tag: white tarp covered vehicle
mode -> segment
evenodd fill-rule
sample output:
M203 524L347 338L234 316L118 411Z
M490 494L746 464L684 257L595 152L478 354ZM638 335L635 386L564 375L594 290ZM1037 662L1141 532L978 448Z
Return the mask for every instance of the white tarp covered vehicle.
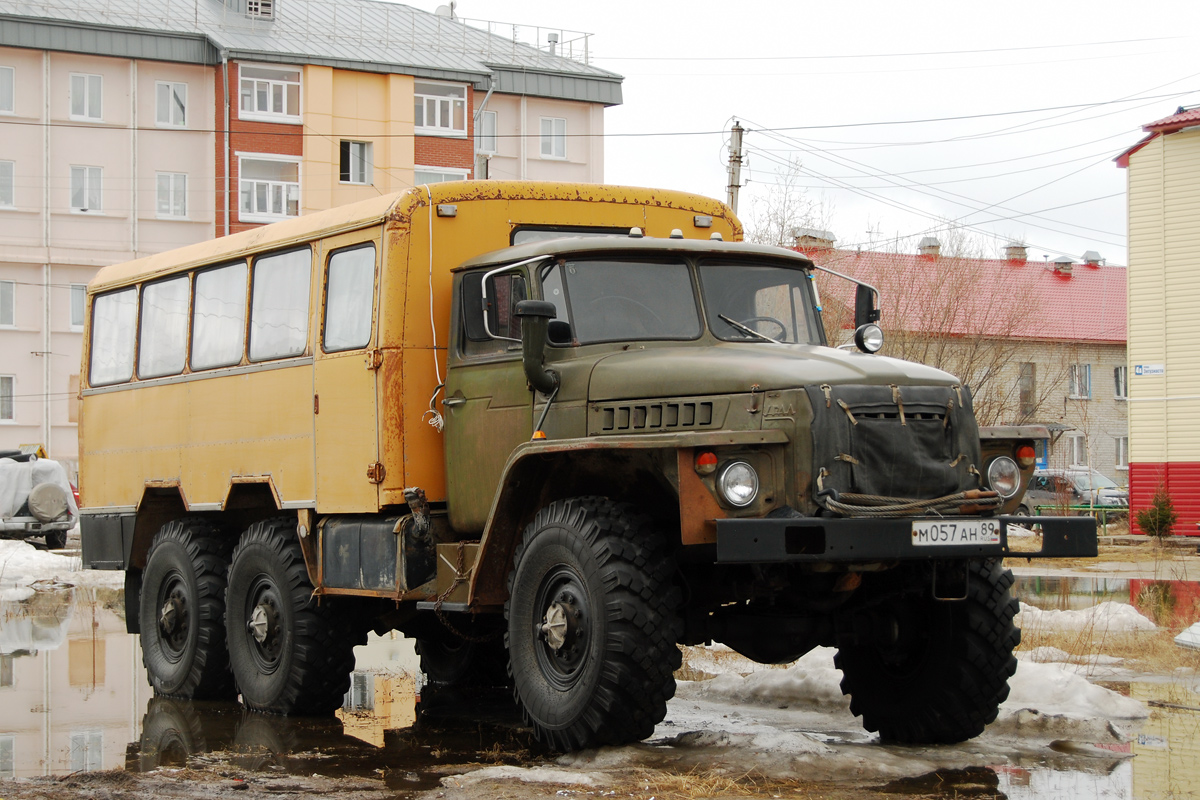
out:
M76 524L79 512L65 468L57 461L21 455L15 457L0 457L0 538L24 538L44 536L48 547L52 549L61 549L65 544L69 530Z

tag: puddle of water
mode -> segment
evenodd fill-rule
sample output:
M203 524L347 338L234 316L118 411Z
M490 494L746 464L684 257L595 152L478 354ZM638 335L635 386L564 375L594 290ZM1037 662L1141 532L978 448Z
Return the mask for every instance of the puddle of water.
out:
M1101 602L1110 601L1128 603L1130 599L1130 580L1120 578L1061 576L1032 576L1023 575L1015 577L1011 593L1021 602L1047 610L1074 610L1088 608Z
M135 772L167 767L218 765L246 771L381 778L401 794L435 787L443 773L439 767L472 762L526 765L547 755L532 739L507 691L435 692L414 682L417 663L410 642L398 636L375 637L356 653L356 671L342 711L330 718L286 718L252 713L233 703L199 703L154 697L145 677L137 637L125 633L120 590L74 588L42 592L23 602L0 604L0 779L122 768ZM1033 763L944 771L891 784L889 791L964 797L1004 794L1011 798L1098 797L1149 800L1186 795L1200 785L1200 683L1194 686L1162 681L1136 682L1120 688L1152 707L1152 714L1133 743L1111 749L1065 746ZM1129 597L1129 582L1084 578L1089 584L1024 580L1031 596L1102 599ZM836 746L847 744L837 730L811 732Z

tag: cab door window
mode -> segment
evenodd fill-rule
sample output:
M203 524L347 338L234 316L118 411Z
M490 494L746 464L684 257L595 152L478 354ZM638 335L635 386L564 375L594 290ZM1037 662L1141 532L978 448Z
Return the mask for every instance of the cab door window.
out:
M373 243L335 251L328 260L323 345L325 352L334 352L365 347L370 342L371 334L375 270L375 249Z

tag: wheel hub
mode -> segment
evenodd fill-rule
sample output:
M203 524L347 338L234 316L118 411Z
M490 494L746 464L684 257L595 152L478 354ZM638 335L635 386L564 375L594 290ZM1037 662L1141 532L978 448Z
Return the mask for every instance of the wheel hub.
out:
M259 645L265 644L269 638L273 638L277 631L277 616L273 608L267 603L263 602L254 607L247 624L247 630Z
M579 612L571 603L560 600L552 603L546 612L540 631L548 646L556 653L560 651L574 633L575 623L579 617Z
M189 631L188 616L189 612L186 588L180 580L169 580L164 587L157 625L165 656L174 663L186 649Z

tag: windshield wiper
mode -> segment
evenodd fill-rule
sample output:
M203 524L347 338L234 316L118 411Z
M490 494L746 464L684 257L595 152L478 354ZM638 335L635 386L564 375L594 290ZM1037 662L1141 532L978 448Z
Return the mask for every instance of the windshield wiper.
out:
M759 339L778 344L783 344L778 340L773 338L759 332L723 314L718 314L718 318L741 331Z

